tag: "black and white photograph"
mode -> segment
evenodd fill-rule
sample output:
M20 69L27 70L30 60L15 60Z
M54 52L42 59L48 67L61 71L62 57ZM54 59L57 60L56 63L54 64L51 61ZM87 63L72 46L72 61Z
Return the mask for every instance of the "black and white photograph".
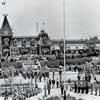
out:
M0 0L0 100L100 100L100 0Z

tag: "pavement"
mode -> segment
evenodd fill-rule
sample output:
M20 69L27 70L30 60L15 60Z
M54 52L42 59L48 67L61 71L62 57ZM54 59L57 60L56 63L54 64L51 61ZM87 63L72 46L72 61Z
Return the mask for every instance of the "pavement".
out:
M70 95L70 96L74 97L78 100L81 98L81 99L86 100L100 100L100 96L98 95L93 95L95 94L94 92L92 96L89 92L88 94L83 93L85 94L78 93L74 93L74 91L70 91L70 94L66 89L66 97L69 93ZM52 89L51 88L51 92L50 96L57 96L62 100L63 100L63 96L61 95L61 91L59 87L58 89L56 88Z

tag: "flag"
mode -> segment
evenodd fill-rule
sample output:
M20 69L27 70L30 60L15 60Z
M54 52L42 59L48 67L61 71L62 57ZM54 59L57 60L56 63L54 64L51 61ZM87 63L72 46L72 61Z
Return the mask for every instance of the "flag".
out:
M7 3L5 2L0 3L3 5L4 5Z
M45 25L45 22L43 22L43 25Z

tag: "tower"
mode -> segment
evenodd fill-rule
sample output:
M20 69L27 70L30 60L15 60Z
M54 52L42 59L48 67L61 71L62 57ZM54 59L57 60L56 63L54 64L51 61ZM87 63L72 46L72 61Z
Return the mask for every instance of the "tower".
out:
M1 49L2 56L10 56L10 49L12 37L13 34L8 20L7 17L6 13L4 16L4 18L1 29L0 30L0 35L1 41L2 51Z

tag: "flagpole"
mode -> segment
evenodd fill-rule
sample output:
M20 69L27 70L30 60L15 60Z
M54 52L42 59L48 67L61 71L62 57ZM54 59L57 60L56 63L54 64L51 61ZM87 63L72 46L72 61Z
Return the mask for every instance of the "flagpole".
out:
M66 83L65 79L66 71L66 62L65 49L65 39L66 41L65 35L66 37L65 30L65 0L63 0L63 26L64 38L64 96L63 100L66 100Z
M40 23L36 22L36 33L38 33L38 24Z
M42 30L46 31L45 30L45 22L43 22L42 25Z

